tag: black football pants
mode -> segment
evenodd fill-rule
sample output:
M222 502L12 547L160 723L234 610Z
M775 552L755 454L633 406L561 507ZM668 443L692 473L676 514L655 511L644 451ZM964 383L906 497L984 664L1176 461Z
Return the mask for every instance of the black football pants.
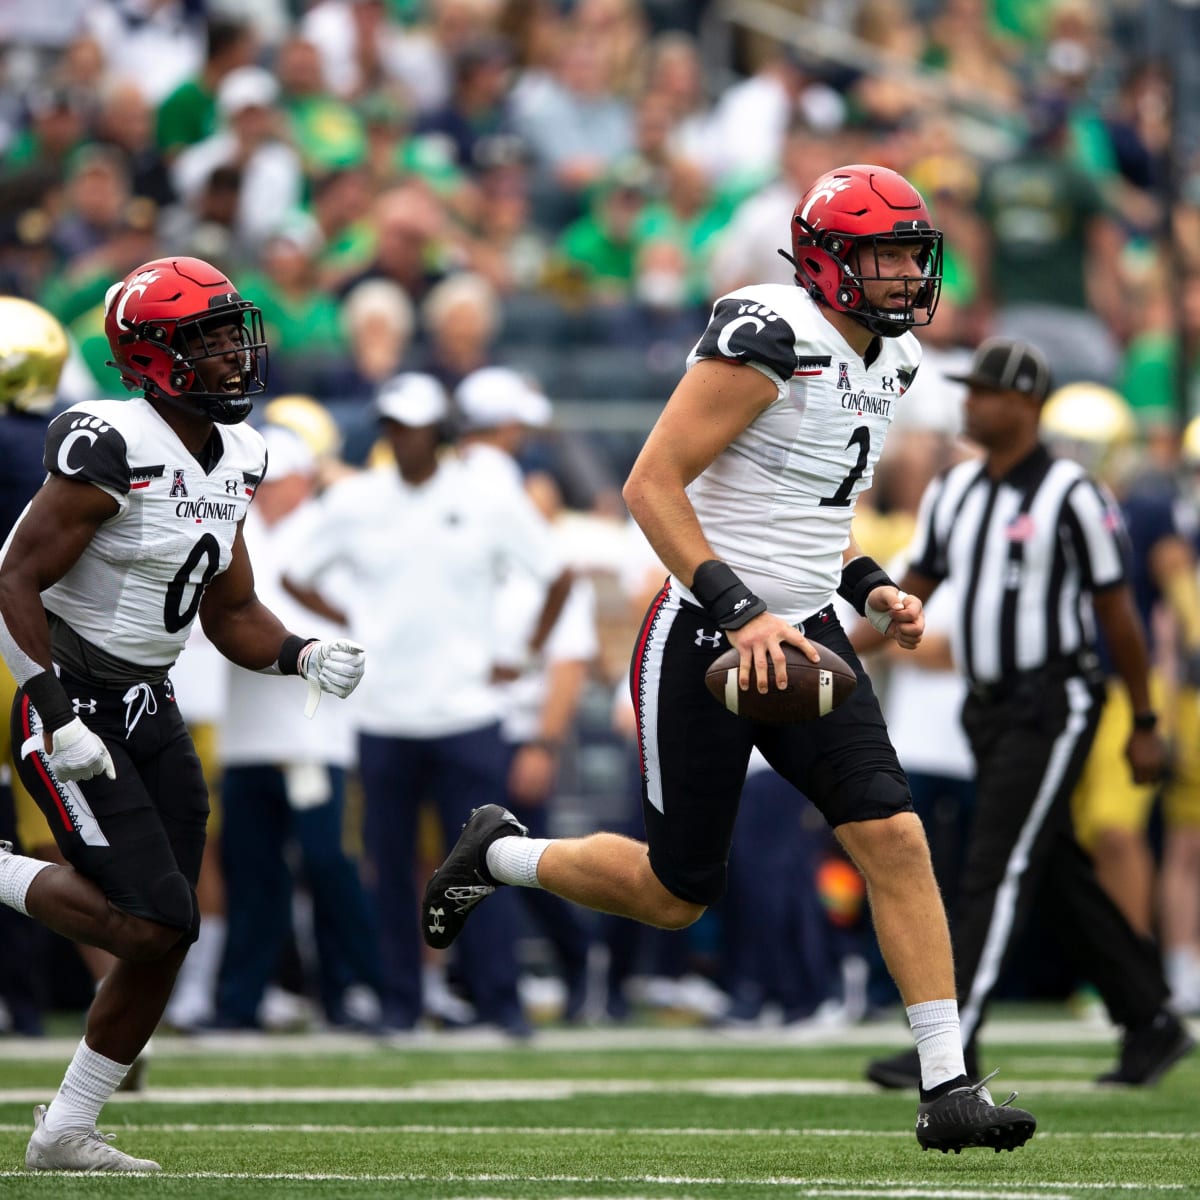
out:
M1145 1025L1160 1010L1168 995L1157 947L1132 929L1096 879L1092 863L1075 839L1069 803L1097 728L1104 692L1081 678L1034 675L1000 698L968 695L962 719L976 762L978 786L977 803L953 930L956 976L964 1045L975 1044L989 999L1015 943L1029 920L1053 922L1080 975L1096 986L1114 1023L1125 1027Z

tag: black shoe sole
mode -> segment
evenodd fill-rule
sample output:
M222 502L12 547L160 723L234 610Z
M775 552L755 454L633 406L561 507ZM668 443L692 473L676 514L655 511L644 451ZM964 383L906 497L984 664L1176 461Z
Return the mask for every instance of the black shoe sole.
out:
M1014 1150L1029 1140L1035 1132L1037 1122L1030 1120L991 1125L961 1135L924 1136L918 1131L917 1138L922 1150L937 1150L943 1153L958 1153L967 1148L990 1148L997 1152Z

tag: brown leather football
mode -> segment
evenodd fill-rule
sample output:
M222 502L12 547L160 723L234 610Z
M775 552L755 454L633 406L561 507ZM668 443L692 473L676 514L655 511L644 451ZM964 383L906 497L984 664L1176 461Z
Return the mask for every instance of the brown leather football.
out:
M825 715L841 705L854 691L857 681L854 671L838 654L819 643L813 642L821 658L815 664L797 647L785 642L782 647L787 665L788 686L781 690L774 686L773 670L772 685L764 695L758 692L752 665L750 690L743 691L738 688L739 655L736 648L730 648L715 659L706 670L705 682L711 694L731 712L758 722L781 724L812 720Z

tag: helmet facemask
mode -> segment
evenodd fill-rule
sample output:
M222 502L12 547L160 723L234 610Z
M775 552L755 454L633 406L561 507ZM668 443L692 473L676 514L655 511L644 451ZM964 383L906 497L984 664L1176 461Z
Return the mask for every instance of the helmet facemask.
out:
M834 230L817 230L798 215L793 217L795 258L780 251L796 267L796 281L818 302L855 319L878 337L896 337L932 321L942 291L943 235L924 222L898 221L893 232L853 236ZM919 279L883 274L877 253L882 243L922 243ZM868 303L865 285L879 282L899 283L905 288L904 308L879 307Z
M161 348L171 356L171 367L167 387L143 374L135 383L151 397L162 399L188 413L199 411L217 424L235 424L245 419L254 407L252 398L266 389L268 358L260 309L247 302L239 300L207 312L177 320L172 330L167 323L149 323L134 332L135 338ZM199 365L212 360L227 360L236 349L239 371L219 390L209 390ZM136 348L127 357L135 369L139 361ZM232 326L233 334L216 335Z

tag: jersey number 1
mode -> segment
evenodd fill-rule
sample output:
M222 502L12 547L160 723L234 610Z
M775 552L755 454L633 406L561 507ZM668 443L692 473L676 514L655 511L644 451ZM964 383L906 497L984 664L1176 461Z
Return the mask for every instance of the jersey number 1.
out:
M858 446L857 459L833 495L821 498L819 502L819 506L846 507L851 503L851 493L856 483L862 478L867 466L870 448L870 431L866 425L854 428L847 445L847 450L852 446Z

